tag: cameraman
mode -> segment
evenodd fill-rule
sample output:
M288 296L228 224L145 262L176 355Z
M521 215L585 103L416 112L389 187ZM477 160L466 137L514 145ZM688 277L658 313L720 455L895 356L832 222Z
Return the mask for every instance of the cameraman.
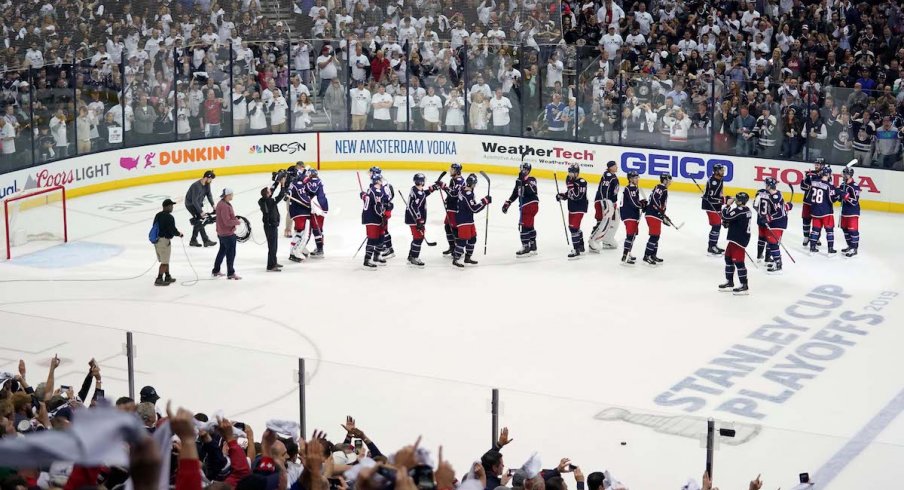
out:
M214 205L210 184L216 177L213 171L207 170L201 179L193 183L188 190L185 197L185 205L187 209L192 216L190 222L193 226L192 236L189 245L193 247L201 247L202 243L198 243L197 238L200 233L204 247L209 247L217 244L217 242L211 241L205 231L205 219L209 215L203 211L203 203L205 196L212 208Z
M282 201L285 197L287 189L286 183L288 174L288 171L280 171L277 175L278 180L274 181L271 187L261 189L261 197L258 202L262 213L262 220L268 247L267 271L272 272L280 272L283 266L277 263L276 255L278 244L278 228L280 221L280 214L278 208L278 202ZM280 189L276 197L272 197L273 192L278 185Z
M303 161L298 161L294 166L290 166L285 172L287 182L293 183L304 178L307 171ZM284 233L284 237L291 238L294 233L294 224L289 211L289 201L286 199L286 212ZM279 178L274 174L274 181Z

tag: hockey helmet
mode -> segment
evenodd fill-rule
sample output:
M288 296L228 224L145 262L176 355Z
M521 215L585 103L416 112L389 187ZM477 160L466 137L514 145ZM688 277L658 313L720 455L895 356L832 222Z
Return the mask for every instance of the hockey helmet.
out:
M310 168L312 169L308 169L306 173L306 177L309 179L313 179L318 178L319 173L320 172L316 169Z
M451 171L453 171L453 173L460 174L462 170L462 165L459 163L452 163L450 167Z
M777 187L777 180L771 177L766 177L764 180L764 184L767 189L776 189Z
M853 177L854 175L854 169L851 167L846 167L842 170L842 174L846 177Z
M819 175L822 179L823 178L831 177L832 173L831 167L827 165L820 169Z
M638 172L634 171L629 171L627 174L627 178L630 179L635 178L639 178L639 176Z
M415 185L422 185L424 184L426 179L424 174L422 173L416 173L413 178L413 181Z
M371 177L371 184L381 184L382 186L382 175L378 173L374 173Z
M573 163L568 166L568 173L578 175L580 172L580 168L579 164Z
M671 175L666 173L667 174L660 174L660 183L670 182L672 180L672 176Z
M522 162L520 166L520 172L525 175L529 174L532 169L532 165L528 162Z
M473 173L472 173L470 174L469 174L466 180L466 186L472 189L474 189L476 186L478 179L477 180L477 175Z
M722 172L724 172L725 168L726 167L722 164L714 164L712 168L713 173Z
M611 160L607 162L606 167L608 169L612 167L617 166L617 163L613 160Z
M383 172L382 171L379 166L372 166L369 170L369 171L371 174L372 175L379 175Z
M742 205L746 204L749 200L749 195L745 192L740 192L735 195L735 200L738 204Z
M825 166L825 158L821 157L819 157L814 160L815 165L817 165L821 167Z

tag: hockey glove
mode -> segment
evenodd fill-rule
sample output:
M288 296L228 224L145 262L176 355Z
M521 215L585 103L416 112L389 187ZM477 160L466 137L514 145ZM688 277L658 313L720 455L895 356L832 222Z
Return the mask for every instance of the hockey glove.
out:
M486 206L486 204L490 204L492 201L492 197L489 195L487 195L484 199L483 197L483 202Z
M558 201L562 201L567 199L567 195L564 193L560 193L556 195L556 200Z
M394 204L391 202L389 202L385 204L385 210L388 211L392 211L394 207Z
M416 230L422 233L425 231L425 226L424 222L420 221L416 224Z
M505 201L505 202L502 207L502 211L504 214L507 213L511 203L510 201Z

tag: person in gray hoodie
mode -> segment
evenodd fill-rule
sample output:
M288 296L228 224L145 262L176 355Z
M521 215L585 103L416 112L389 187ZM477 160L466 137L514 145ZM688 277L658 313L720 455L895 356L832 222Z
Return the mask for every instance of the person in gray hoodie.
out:
M214 246L218 243L210 240L205 230L205 219L208 213L203 212L204 202L205 197L212 207L214 206L210 184L216 177L213 171L207 170L201 179L195 182L189 187L184 200L186 208L192 216L190 223L194 226L189 246L200 247L203 245L197 241L198 235L202 238L204 247Z

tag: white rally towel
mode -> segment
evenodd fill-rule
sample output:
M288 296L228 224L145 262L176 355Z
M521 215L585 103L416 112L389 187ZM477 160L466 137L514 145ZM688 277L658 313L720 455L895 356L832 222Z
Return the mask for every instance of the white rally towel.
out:
M293 440L299 440L301 429L300 425L296 422L288 420L271 419L266 422L266 428L275 433L279 436L285 438L289 438Z
M219 421L225 418L223 410L217 410L210 419L206 422L199 421L195 419L194 423L196 430L204 430L210 433L216 433ZM233 426L233 434L235 438L245 437L245 432Z
M359 474L363 469L376 467L377 463L373 459L366 457L361 459L357 465L352 466L349 470L345 471L343 475L348 482L352 482L357 480Z
M521 469L525 475L525 479L532 479L536 477L540 474L542 467L542 463L539 456L537 452L533 452L526 462L522 465Z
M129 458L127 444L137 442L148 434L139 420L133 415L111 408L96 408L75 411L70 429L65 431L44 431L24 437L0 439L0 459L4 466L15 468L30 468L47 466L56 461L67 461L84 466L128 466Z

